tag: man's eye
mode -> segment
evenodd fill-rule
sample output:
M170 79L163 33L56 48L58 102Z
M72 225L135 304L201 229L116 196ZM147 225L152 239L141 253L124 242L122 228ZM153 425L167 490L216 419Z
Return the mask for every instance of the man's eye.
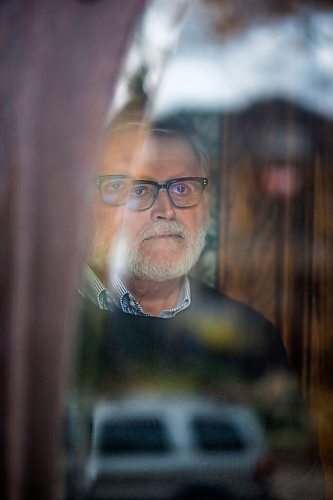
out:
M105 185L105 188L110 192L114 191L118 191L125 188L125 183L120 181L115 181L117 182L110 182Z
M175 187L175 191L180 194L182 194L186 192L187 188L187 186L183 185L178 185Z
M181 195L186 195L190 194L192 190L190 185L185 183L181 183L183 184L177 184L172 187L172 191L176 194Z
M148 191L146 186L142 185L136 185L135 187L134 185L131 191L131 194L135 196L143 196L148 193L146 192Z

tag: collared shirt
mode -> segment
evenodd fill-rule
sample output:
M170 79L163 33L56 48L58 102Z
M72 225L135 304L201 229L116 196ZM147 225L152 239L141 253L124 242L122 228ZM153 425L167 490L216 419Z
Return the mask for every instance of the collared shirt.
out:
M93 301L100 309L109 311L113 310L115 306L120 307L124 313L141 316L151 316L151 314L145 312L140 304L127 289L119 277L114 275L111 278L114 294L111 293L103 284L89 266L86 269L86 277L84 290L81 294ZM185 277L180 301L175 307L169 310L162 310L159 317L164 318L171 318L188 307L191 302L190 286L189 279Z

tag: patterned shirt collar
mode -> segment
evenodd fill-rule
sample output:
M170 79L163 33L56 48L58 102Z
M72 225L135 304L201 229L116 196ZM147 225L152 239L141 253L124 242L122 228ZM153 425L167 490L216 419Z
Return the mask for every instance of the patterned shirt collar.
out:
M86 277L84 291L83 295L95 303L100 309L109 311L113 310L115 306L121 307L122 311L129 314L148 317L152 315L145 312L142 307L125 286L119 277L114 275L111 278L114 294L112 295L110 291L105 287L90 267L86 267ZM184 282L180 301L177 306L169 310L165 310L160 313L159 317L164 318L170 318L174 316L185 309L190 305L191 301L190 285L188 277L186 275Z
M82 295L90 300L97 305L100 309L112 311L115 303L110 293L100 280L88 265L85 270L84 285Z

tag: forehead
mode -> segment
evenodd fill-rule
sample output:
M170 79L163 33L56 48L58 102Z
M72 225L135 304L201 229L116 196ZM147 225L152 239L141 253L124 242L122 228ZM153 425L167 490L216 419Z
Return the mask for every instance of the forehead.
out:
M200 175L200 166L197 157L189 144L184 139L168 135L167 133L160 135L153 135L147 130L137 127L133 127L125 130L118 131L112 134L107 142L100 175L115 174L123 174L138 178L147 179L165 179L178 177Z

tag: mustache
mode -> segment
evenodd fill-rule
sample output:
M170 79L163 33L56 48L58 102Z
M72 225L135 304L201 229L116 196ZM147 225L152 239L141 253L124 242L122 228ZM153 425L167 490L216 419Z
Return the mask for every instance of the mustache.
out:
M161 236L168 234L172 234L180 237L185 239L189 237L188 231L184 225L179 221L160 221L162 222L157 222L150 226L146 228L144 228L140 231L139 236L140 240L142 241L148 238L156 237Z

